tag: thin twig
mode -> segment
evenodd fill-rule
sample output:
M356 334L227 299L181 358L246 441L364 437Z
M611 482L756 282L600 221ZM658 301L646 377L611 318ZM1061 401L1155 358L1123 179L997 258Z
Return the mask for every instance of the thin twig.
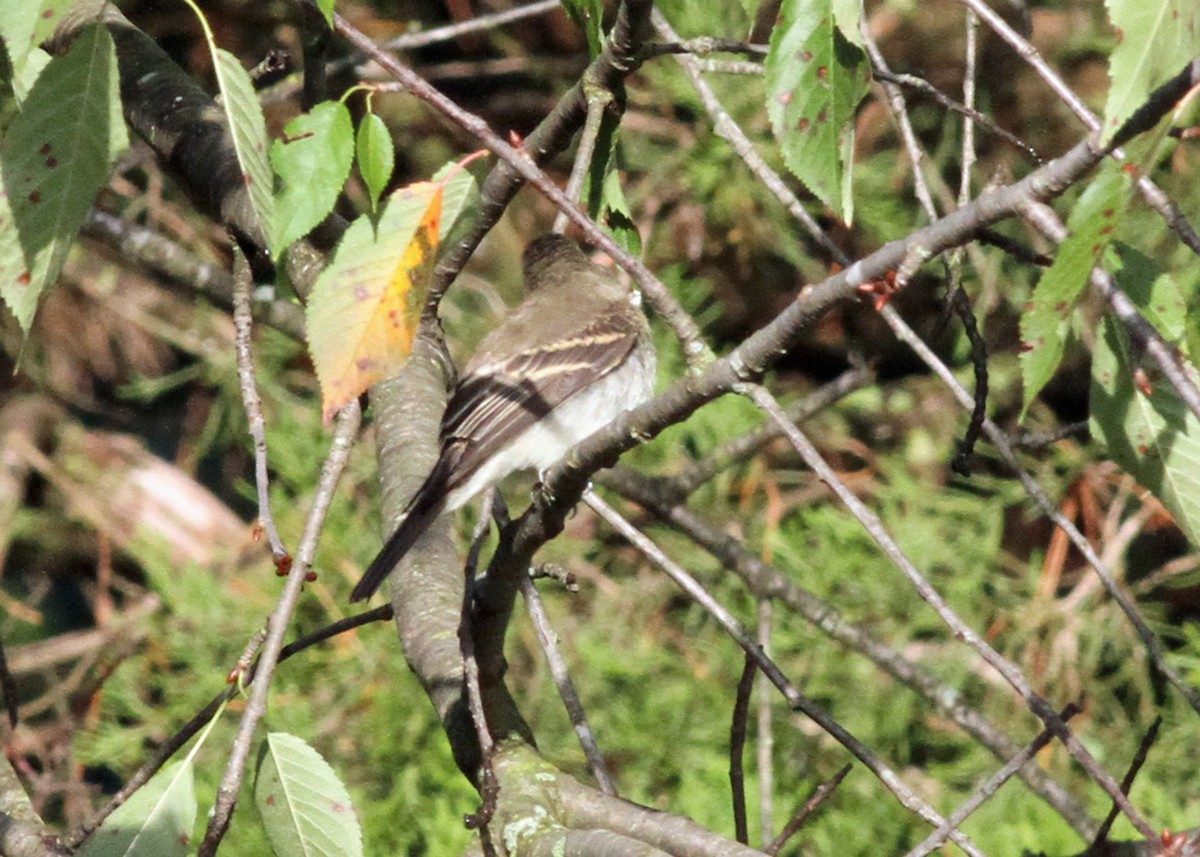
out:
M552 627L536 586L532 578L528 577L521 584L521 591L551 672L552 677L587 760L589 767L601 791L607 795L617 796L618 792L613 782L582 703L558 646L558 638Z
M386 50L398 51L414 49L501 27L506 24L543 14L551 13L561 8L561 0L537 0L535 2L494 13L479 16L468 20L423 31L407 33L385 42L383 46Z
M864 764L897 799L902 805L936 827L945 820L867 747L800 691L762 650L736 619L691 575L668 556L653 542L590 489L584 495L585 503L660 568L695 601L710 614L769 678L793 709L806 715ZM966 835L957 830L952 835L954 842L970 855L981 855L981 851Z
M577 691L566 667L566 663L558 649L557 636L550 624L538 591L531 577L522 582L521 590L555 683L588 762L591 771L601 791L607 795L617 796L618 792L612 780Z
M1011 132L1003 128L988 117L974 108L959 102L919 76L893 72L888 69L876 67L871 70L876 79L908 88L929 96L948 109L962 115L969 123L977 125L1020 151L1027 156L1035 163L1040 164L1044 161L1035 149Z
M479 830L485 853L492 849L488 826L494 816L499 792L499 785L493 765L495 744L488 725L480 684L479 666L475 654L475 637L472 618L477 565L482 546L490 528L493 505L499 495L496 488L486 493L474 531L464 568L463 596L459 629L459 638L463 661L463 676L469 709L479 745L481 754L480 789L482 803L477 812L466 815L465 822L468 829Z
M1049 267L1053 261L1052 257L1034 250L1030 247L993 229L982 229L977 232L975 237L980 243L995 247L1010 255L1018 261L1040 267Z
M969 476L971 459L985 420L989 386L987 359L988 355L986 343L980 331L965 290L960 285L954 287L949 298L951 307L962 323L971 347L971 359L975 381L973 405L967 429L959 444L951 465L952 471L961 476Z
M704 73L741 75L761 77L764 73L764 67L759 63L748 61L724 60L705 58L699 58L697 62L697 68Z
M1054 733L1048 726L1026 747L1019 752L1005 765L978 787L972 796L959 807L943 824L907 853L906 857L924 857L941 846L951 831L958 828L977 808L999 791L1002 785L1035 757L1037 753L1054 739ZM1070 703L1059 714L1064 723L1068 721L1082 709L1077 703Z
M227 677L227 683L243 682L253 666L267 636L268 628L262 627L251 636L244 647L242 653L233 669Z
M978 327L968 296L962 285L961 270L964 253L961 247L949 253L950 282L949 305L962 323L971 347L971 359L975 374L974 407L964 436L960 442L951 466L952 471L963 476L969 475L970 462L985 419L989 385L987 345ZM965 17L966 37L963 89L964 107L973 111L975 100L978 30L978 19L969 9ZM975 121L968 115L963 124L963 133L959 195L957 202L960 208L968 204L971 197L971 175L976 160L975 139Z
M774 739L772 710L773 694L769 681L766 676L760 674L756 682L757 722L756 748L759 791L760 839L764 845L769 844L774 830L773 808L774 804ZM763 651L770 655L773 623L773 603L771 599L759 596L757 608L757 640Z
M768 391L758 385L747 385L747 394L759 407L786 426L786 434L806 463L849 510L896 568L902 572L920 596L938 615L958 640L964 642L998 673L1022 698L1030 710L1050 728L1089 775L1118 805L1141 834L1148 839L1154 836L1153 829L1120 791L1118 784L1073 734L1047 701L1035 691L1019 668L999 653L957 615L941 595L915 566L877 516L855 495L799 429L787 422L782 410Z
M851 764L846 764L829 780L818 785L804 802L778 835L765 847L765 853L772 856L777 854L792 836L799 832L812 816L833 794L852 768Z
M664 492L680 498L687 497L719 473L758 452L767 444L782 436L783 432L773 420L767 420L760 426L721 445L704 458L690 463L676 474L661 479ZM848 395L865 387L877 378L874 370L865 366L854 366L787 407L788 418L795 423L804 422Z
M697 56L706 56L713 53L738 53L753 57L765 57L769 49L766 45L754 44L738 40L718 37L700 37L686 40L647 44L642 50L643 57L647 58L673 54L687 54Z
M1090 131L1096 132L1101 129L1101 122L1044 59L1032 44L1005 21L983 0L958 0L970 9L1026 61ZM1138 175L1136 183L1144 198L1163 218L1184 244L1200 255L1200 238L1177 205L1147 175ZM1110 152L1115 159L1124 160L1124 153L1119 147Z
M296 654L319 643L346 632L371 623L391 620L394 615L392 604L387 604L338 620L299 638L285 646L280 653L279 662L281 663Z
M931 222L936 221L938 217L937 209L927 183L923 166L926 160L925 153L918 140L907 110L906 99L900 87L885 81L881 84L885 95L884 101L899 129L901 140L910 160L915 194ZM890 72L885 59L869 28L867 18L860 20L860 32L874 72Z
M251 270L245 256L235 242L233 270L234 275L233 316L236 332L235 346L242 401L254 447L256 484L258 504L258 518L267 537L277 568L285 572L290 559L276 528L270 508L270 488L268 472L265 421L263 417L261 399L258 393L251 342L252 332L252 318L250 294L252 283Z
M358 432L362 414L356 399L339 412L330 450L323 465L314 495L313 506L308 516L294 562L279 600L268 622L268 636L259 660L256 673L262 679L254 684L240 724L199 851L199 857L213 857L228 828L244 776L255 731L266 711L271 681L283 644L283 640L298 602L303 585L312 567L317 543L338 482Z
M566 197L574 205L578 206L582 197L582 193L588 174L591 169L597 141L601 132L606 112L614 102L612 91L596 87L587 87L587 112L584 127L581 134L572 169L565 192ZM568 219L565 210L559 210L553 225L553 231L560 234L566 231Z
M1143 737L1121 785L1123 793L1128 794L1138 773L1146 760L1149 751L1156 739L1163 720L1161 716L1157 716ZM1088 852L1098 852L1106 843L1113 824L1119 815L1119 808L1114 805L1101 823L1101 826L1089 848Z
M965 24L966 38L964 62L963 91L963 109L970 112L964 116L961 165L960 170L960 188L958 202L960 207L968 203L971 197L971 176L977 157L975 145L975 129L977 121L971 114L978 114L975 108L976 78L978 55L978 18L972 11L967 10ZM1035 163L1041 162L1034 153Z
M731 787L732 808L735 826L735 837L741 844L749 844L744 769L744 750L746 739L750 698L757 670L755 660L746 654L743 672L737 687L730 733L730 751L729 776Z
M530 153L507 142L494 132L483 119L463 109L406 66L378 48L369 38L339 15L335 15L335 29L356 48L373 59L398 82L403 90L421 99L474 137L564 212L584 233L590 241L606 253L631 276L681 342L686 357L691 365L699 367L712 361L712 353L696 323L682 307L663 283L637 258L623 249L594 221L576 207L566 195L537 165Z

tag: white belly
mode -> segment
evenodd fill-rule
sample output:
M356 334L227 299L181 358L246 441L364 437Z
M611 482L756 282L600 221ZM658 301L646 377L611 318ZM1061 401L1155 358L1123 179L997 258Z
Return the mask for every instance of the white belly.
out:
M540 473L548 469L565 455L569 449L605 426L618 415L648 400L653 395L656 361L653 349L638 349L628 361L587 389L566 400L482 465L468 481L447 496L446 510L453 510L462 506L482 490L518 470L535 469Z

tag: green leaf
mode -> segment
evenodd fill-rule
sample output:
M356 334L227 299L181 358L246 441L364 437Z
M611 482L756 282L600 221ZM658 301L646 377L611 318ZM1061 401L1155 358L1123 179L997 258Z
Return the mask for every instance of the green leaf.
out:
M315 106L311 112L295 117L285 128L285 139L273 141L270 160L282 182L282 189L276 199L278 247L282 250L317 226L332 210L348 176L354 155L353 126L348 109L342 102L330 101Z
M620 131L619 118L607 111L603 112L596 136L591 160L582 186L580 203L584 206L592 218L599 220L603 212L604 185L615 166L619 142Z
M788 168L824 203L847 223L853 218L851 183L854 139L854 112L867 90L868 70L865 54L835 27L831 0L783 0L778 23L773 31L765 66L768 115Z
M454 232L464 226L476 213L479 200L479 186L474 176L457 162L452 161L445 164L433 174L431 181L444 182L440 235L443 248Z
M189 758L163 769L109 816L77 853L75 857L186 857L196 820L197 804L195 795L193 767Z
M862 6L862 0L832 0L832 7L835 24L840 32L848 41L861 48L865 47L860 27L860 23L863 11Z
M584 181L581 196L581 204L585 205L590 216L604 226L606 230L622 248L635 255L641 255L641 240L632 217L632 212L625 197L617 164L619 151L619 121L606 112L602 119L595 143L592 159Z
M361 830L348 792L334 771L315 749L298 737L284 733L270 733L265 740L257 771L255 799L273 851L281 857L357 857L363 853Z
M4 195L0 197L0 296L10 307L24 330L29 331L41 292L56 279L93 200L120 152L129 144L121 112L116 57L112 39L104 27L86 27L65 55L54 58L35 82L28 99L7 130L0 158Z
M762 3L762 0L740 0L742 8L746 16L750 21L754 21L758 11Z
M1063 243L1054 261L1041 277L1021 318L1020 329L1023 350L1020 356L1024 393L1022 416L1058 368L1062 358L1071 317L1093 267L1099 263L1123 217L1131 184L1129 177L1118 165L1113 164L1105 167L1097 178L1087 187L1070 215L1068 226L1071 233Z
M317 6L324 16L329 27L333 28L334 22L333 16L334 14L335 0L317 0Z
M22 103L28 96L37 78L49 63L52 58L50 54L41 48L36 48L27 54L23 65L11 79L12 88L18 104Z
M356 219L345 232L329 265L320 273L312 289L306 311L310 352L322 387L324 413L329 416L369 386L389 376L405 364L427 296L429 277L443 236L451 233L475 196L474 177L455 163L439 172L433 181L419 182L391 193L377 216L364 215Z
M391 134L383 120L374 113L369 113L360 121L356 142L356 155L360 174L367 186L372 212L378 207L380 198L390 180L394 167L394 149Z
M261 238L275 255L278 250L275 239L275 214L272 173L268 155L268 139L262 110L249 75L235 56L217 46L208 22L194 0L185 0L200 20L213 61L217 81L222 97L221 105L226 117L243 180L262 231Z
M1156 368L1145 366L1123 327L1110 313L1103 319L1093 358L1090 403L1092 435L1105 443L1109 455L1168 508L1193 544L1200 546L1200 423L1167 382L1159 377ZM1114 273L1118 284L1165 338L1174 341L1183 335L1186 320L1186 303L1177 283L1152 260L1134 249L1119 245L1120 266ZM1200 373L1184 354L1180 360L1193 383L1200 383ZM1149 396L1135 383L1135 371L1152 384Z
M612 168L604 180L602 188L602 210L601 221L618 245L636 257L641 255L641 240L621 183L619 170Z
M19 101L24 100L34 79L37 67L30 68L30 64L44 62L45 52L39 49L39 45L52 34L61 19L62 14L72 5L72 0L15 0L4 4L0 11L0 36L5 44L12 76L14 93Z
M604 5L603 0L561 0L564 11L579 25L584 32L589 46L589 57L594 60L602 51L604 47L603 21Z
M216 76L223 98L223 106L227 116L237 157L253 208L259 220L267 246L275 253L280 249L275 239L275 211L272 174L267 152L268 140L263 113L249 75L233 54L213 46Z
M1104 131L1107 140L1143 104L1151 91L1182 70L1185 64L1200 53L1200 5L1193 0L1106 0L1110 19L1117 32L1118 43L1111 55L1109 70L1111 81L1105 112Z

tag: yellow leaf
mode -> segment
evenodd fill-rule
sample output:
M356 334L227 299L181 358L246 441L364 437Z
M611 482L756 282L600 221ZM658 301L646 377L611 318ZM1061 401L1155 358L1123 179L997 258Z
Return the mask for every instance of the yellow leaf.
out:
M322 387L322 407L325 420L372 385L395 373L407 359L423 307L429 274L438 248L443 185L432 182L420 182L393 192L377 225L364 216L355 222L344 236L333 261L315 285L308 309L311 350Z
M406 362L427 296L429 279L439 246L444 207L452 222L461 212L474 180L461 170L462 162L444 171L440 180L417 182L391 193L375 222L365 215L353 222L341 240L330 264L317 279L307 307L310 352L321 384L323 416L327 422L340 409L374 384L394 374ZM448 189L453 202L446 203Z

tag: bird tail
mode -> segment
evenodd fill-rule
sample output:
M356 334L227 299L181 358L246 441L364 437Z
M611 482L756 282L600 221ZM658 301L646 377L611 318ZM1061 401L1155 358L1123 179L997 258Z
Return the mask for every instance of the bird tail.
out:
M444 477L439 478L438 468L433 472L413 499L404 519L388 539L383 548L370 565L352 592L350 598L351 603L365 600L371 596L434 520L441 515L445 508Z

